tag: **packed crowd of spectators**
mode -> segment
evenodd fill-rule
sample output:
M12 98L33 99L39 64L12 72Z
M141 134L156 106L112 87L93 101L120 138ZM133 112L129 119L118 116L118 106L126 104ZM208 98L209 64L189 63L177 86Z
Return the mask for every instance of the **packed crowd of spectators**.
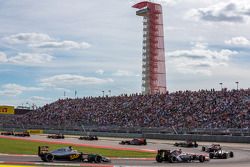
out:
M180 91L168 94L140 95L142 94L125 95L109 97L90 97L71 99L60 99L50 104L48 104L34 111L21 116L9 117L4 117L6 123L7 119L9 124L31 125L52 126L77 126L84 125L107 126L132 127L160 127L191 128L250 128L250 89L232 90L228 91L227 89L220 91L211 90L189 91Z

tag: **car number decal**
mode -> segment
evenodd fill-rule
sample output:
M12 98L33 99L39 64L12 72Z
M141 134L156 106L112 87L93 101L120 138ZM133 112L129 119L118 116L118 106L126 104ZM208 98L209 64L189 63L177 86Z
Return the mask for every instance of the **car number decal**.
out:
M77 154L72 154L74 155L70 155L70 160L76 159L81 155Z

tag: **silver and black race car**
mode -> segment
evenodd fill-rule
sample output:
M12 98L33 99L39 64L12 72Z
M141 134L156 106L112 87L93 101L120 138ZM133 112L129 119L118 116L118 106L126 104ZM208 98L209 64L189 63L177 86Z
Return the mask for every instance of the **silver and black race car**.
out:
M212 152L209 153L210 160L211 159L222 159L233 158L234 157L234 153L231 151L227 152L229 151L225 151L221 149L220 150Z
M158 152L156 156L156 161L160 163L164 161L167 162L172 163L189 162L193 162L198 161L202 163L206 161L208 161L211 159L208 156L200 154L195 154L185 153L180 150L176 150L172 151L168 150L158 150Z
M52 162L56 160L66 161L70 161L89 162L93 162L97 163L106 162L111 162L111 160L110 159L105 157L98 154L89 154L76 151L78 150L73 150L71 146L63 148L60 148L53 151L49 151L49 147L47 146L39 146L38 149L38 156L45 162Z
M14 136L23 137L30 137L30 133L25 131L23 132L16 132L15 131Z
M180 147L198 147L198 145L196 141L186 140L188 141L181 142L177 142L173 145L175 146Z

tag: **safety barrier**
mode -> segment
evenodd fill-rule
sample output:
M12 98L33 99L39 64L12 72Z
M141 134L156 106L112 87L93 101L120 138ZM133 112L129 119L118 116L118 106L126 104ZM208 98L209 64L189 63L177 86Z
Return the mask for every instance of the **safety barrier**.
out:
M217 142L221 142L240 143L250 143L250 136L240 136L220 135L206 135L186 134L180 134L178 135L174 134L170 134L150 133L120 133L102 132L87 132L92 135L96 135L102 137L111 137L130 138L137 138L144 137L148 139L154 139L173 140L193 140L198 141ZM58 133L62 133L66 135L81 135L84 133L80 131L69 131L59 130L61 131L55 130L44 130L43 132L47 134L47 133L51 133L53 134ZM13 130L14 129L10 129L6 128L8 129L0 129L0 130L5 131ZM26 129L15 129L15 131L23 131Z

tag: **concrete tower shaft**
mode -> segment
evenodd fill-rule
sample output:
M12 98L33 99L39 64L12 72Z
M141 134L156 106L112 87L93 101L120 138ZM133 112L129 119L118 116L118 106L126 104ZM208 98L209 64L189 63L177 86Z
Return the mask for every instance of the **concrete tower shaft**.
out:
M165 61L164 40L163 19L162 8L160 4L145 1L136 4L132 7L139 9L135 14L143 17L143 42L142 65L142 93L147 94L162 93L166 93L166 74Z

